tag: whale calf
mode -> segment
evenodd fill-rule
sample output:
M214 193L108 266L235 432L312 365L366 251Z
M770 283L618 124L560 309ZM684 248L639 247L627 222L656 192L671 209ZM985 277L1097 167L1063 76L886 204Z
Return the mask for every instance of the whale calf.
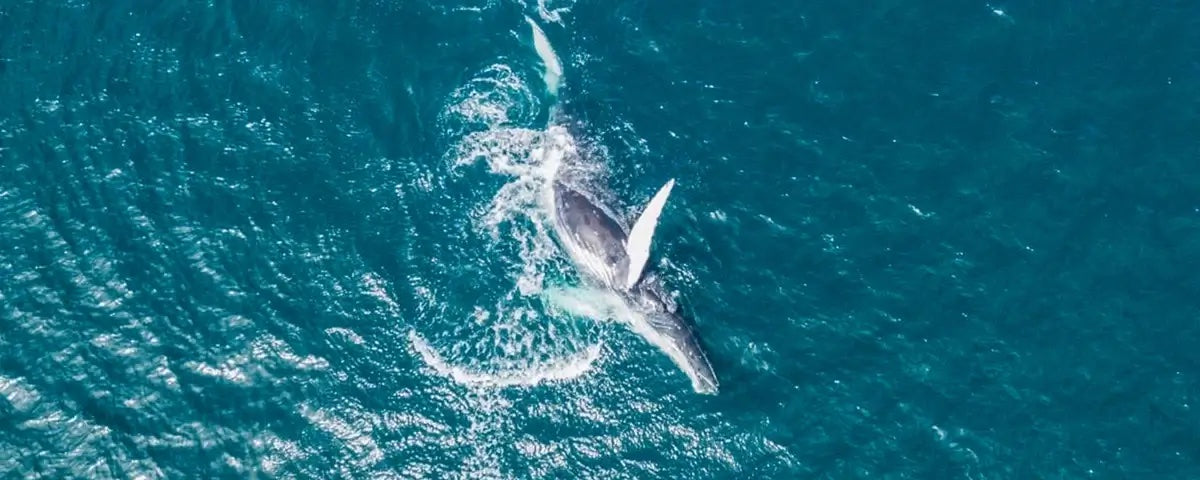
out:
M628 320L633 330L665 353L690 378L694 391L714 395L719 387L716 376L695 335L686 321L677 314L673 305L665 301L664 291L656 276L644 273L649 254L649 248L658 217L674 184L673 180L667 182L648 204L628 234L619 222L581 192L556 179L553 183L553 230L558 241L581 272L593 281L617 293L636 315Z

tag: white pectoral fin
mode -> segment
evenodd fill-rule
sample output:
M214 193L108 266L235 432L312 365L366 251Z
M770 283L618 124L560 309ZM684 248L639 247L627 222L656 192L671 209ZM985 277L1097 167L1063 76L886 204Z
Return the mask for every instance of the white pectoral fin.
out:
M674 184L674 179L667 182L653 197L631 229L625 245L629 261L625 285L626 289L632 288L639 280L649 257L651 242L659 217Z
M563 72L559 59L542 28L531 18L526 15L526 19L531 28L535 49L538 55L543 62L545 68L544 77L548 91L553 95L557 95L558 84Z

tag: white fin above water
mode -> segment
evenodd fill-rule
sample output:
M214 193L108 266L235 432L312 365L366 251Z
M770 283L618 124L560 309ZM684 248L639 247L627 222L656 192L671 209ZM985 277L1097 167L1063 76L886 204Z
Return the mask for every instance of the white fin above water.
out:
M659 190L647 205L631 230L625 245L629 261L625 285L625 289L630 289L639 281L649 256L652 239L659 217L675 181L671 179Z
M545 66L544 79L548 92L556 97L558 88L559 81L563 73L561 65L555 52L544 32L534 20L527 16L525 17L531 28L534 42L535 49Z

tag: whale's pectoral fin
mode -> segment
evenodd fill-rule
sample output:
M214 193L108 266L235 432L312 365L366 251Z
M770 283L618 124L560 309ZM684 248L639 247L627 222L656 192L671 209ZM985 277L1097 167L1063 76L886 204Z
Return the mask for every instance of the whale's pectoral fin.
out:
M671 179L655 194L633 226L627 239L625 246L629 260L625 285L626 289L632 288L640 279L646 263L649 258L650 247L658 219L674 184L675 180Z
M551 95L557 95L559 81L563 73L562 67L558 57L541 27L532 19L527 16L525 18L530 26L534 42L535 50L543 62L545 68L544 77L547 89Z

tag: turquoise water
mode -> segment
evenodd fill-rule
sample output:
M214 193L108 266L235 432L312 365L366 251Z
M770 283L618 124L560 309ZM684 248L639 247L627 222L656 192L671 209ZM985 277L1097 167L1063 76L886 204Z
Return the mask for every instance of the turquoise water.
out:
M0 5L0 419L0 474L7 478L1200 478L1200 305L1200 141L1200 5L1187 2L682 2L325 2L13 0ZM542 187L559 170L574 173L627 224L664 180L678 182L658 228L652 264L697 330L721 383L718 395L699 395L666 356L631 331L606 296L585 288L546 228ZM557 95L549 94L526 16L540 24L564 67Z

